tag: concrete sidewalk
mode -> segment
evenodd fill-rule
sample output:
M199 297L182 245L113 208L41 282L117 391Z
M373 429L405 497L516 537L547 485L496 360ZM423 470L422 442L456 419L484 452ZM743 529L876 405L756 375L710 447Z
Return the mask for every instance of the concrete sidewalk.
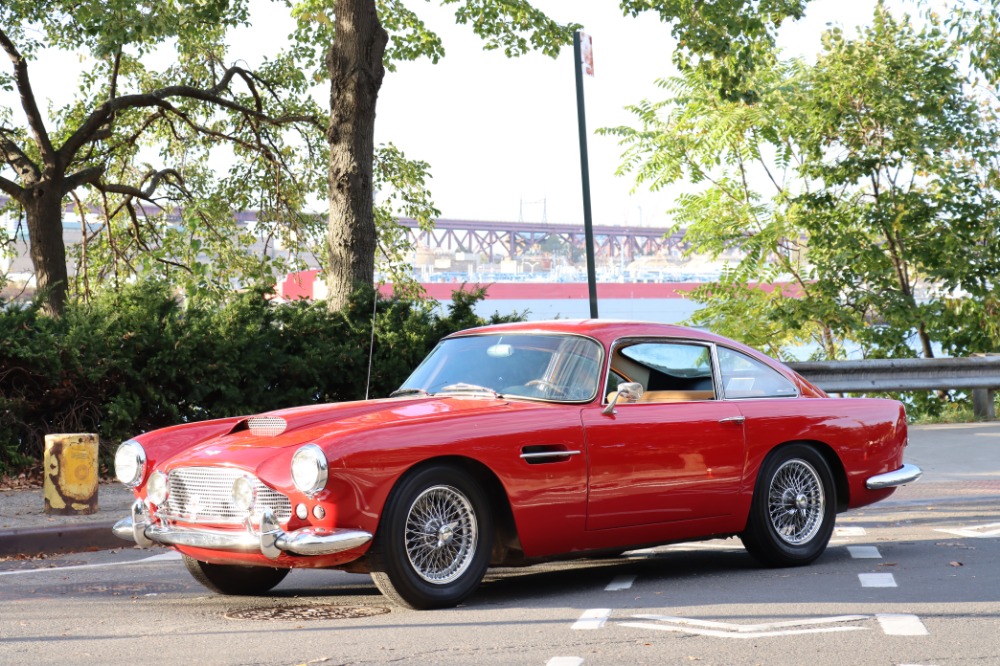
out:
M889 500L939 499L943 497L1000 497L1000 422L917 426L910 428L910 444L905 453L906 461L921 466L925 475L916 483L899 489ZM129 508L134 498L131 491L119 483L100 485L98 496L99 512L85 516L50 516L45 514L42 489L0 491L0 557L107 549L130 545L112 534L111 528L116 521L129 515Z

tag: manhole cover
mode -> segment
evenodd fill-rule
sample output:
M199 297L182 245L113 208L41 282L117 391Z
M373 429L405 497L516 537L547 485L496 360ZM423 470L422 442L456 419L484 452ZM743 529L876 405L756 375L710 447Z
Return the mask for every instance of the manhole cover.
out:
M306 605L269 608L255 608L230 611L225 614L226 619L255 620L292 620L296 621L313 620L332 620L362 618L389 613L390 609L385 607L369 606Z

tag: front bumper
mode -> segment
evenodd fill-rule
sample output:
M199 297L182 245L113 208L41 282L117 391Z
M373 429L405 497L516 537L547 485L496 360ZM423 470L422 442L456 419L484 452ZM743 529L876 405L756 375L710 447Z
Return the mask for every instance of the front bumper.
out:
M866 484L866 488L870 490L876 490L892 488L916 481L922 474L922 470L915 465L909 464L903 464L903 466L894 471L873 476L867 479Z
M272 512L266 509L261 517L259 531L255 531L248 522L244 531L215 530L155 524L150 518L149 511L143 500L138 500L132 505L130 517L118 521L113 528L113 534L127 541L133 541L142 548L158 544L263 554L271 559L276 559L283 553L310 556L328 555L356 548L372 540L372 534L364 531L344 529L324 530L305 528L291 532L281 530Z

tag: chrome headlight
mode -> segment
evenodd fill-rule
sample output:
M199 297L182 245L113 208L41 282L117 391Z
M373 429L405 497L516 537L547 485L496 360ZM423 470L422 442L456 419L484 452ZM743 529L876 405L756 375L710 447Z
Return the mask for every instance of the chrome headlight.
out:
M256 499L256 490L251 480L242 476L235 479L232 488L232 502L234 507L241 511L249 511L253 509Z
M136 440L128 440L120 445L116 452L114 464L117 479L129 487L136 487L141 481L145 471L146 455L142 446Z
M312 496L325 487L328 476L328 462L321 448L313 444L307 444L298 449L293 456L291 463L291 474L293 482L297 489L306 494Z
M166 474L161 471L155 471L150 476L146 485L146 490L149 501L156 505L161 505L166 501L168 494L168 478Z

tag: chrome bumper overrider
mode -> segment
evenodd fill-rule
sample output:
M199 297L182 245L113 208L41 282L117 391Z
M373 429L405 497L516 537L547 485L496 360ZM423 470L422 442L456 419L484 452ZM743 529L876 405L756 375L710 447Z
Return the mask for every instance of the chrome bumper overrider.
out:
M372 534L361 530L335 529L331 531L305 528L288 533L281 530L272 512L266 509L261 517L259 532L248 525L246 531L236 531L205 529L154 524L151 520L148 509L143 501L137 500L132 506L131 517L120 520L113 527L114 534L123 540L132 541L143 548L155 544L174 545L243 552L259 552L271 559L277 559L282 552L308 556L327 555L359 547L372 539Z
M909 464L905 464L897 470L877 475L869 478L866 482L867 489L872 490L877 490L895 487L916 481L922 474L922 470L915 465Z

